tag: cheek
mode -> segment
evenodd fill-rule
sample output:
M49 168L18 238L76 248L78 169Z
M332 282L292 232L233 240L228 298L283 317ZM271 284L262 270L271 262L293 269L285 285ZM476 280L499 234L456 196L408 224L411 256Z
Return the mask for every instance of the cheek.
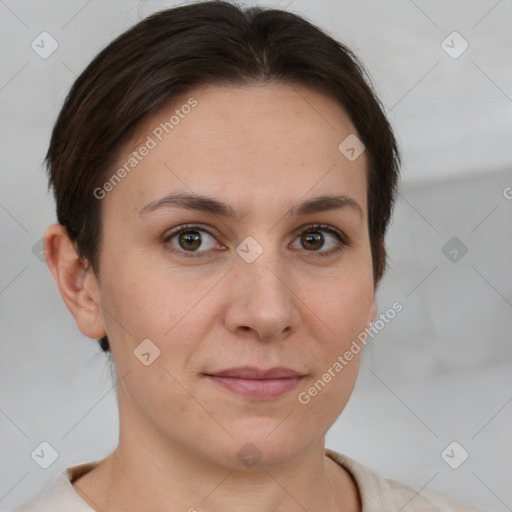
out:
M312 339L316 339L313 353L316 360L315 368L317 372L309 386L314 385L304 390L306 395L300 403L319 413L325 408L332 408L333 419L341 412L352 391L358 372L361 356L365 346L363 343L365 330L368 326L368 319L374 296L372 277L368 273L355 270L349 277L330 280L330 284L325 292L319 292L309 298L310 304L315 305L315 326L312 333Z
M308 300L314 310L318 312L319 321L322 320L326 327L321 332L329 333L331 338L338 347L355 337L368 326L368 320L372 303L374 298L373 279L369 272L357 268L343 276L329 280L325 289L320 290L313 296L309 296Z
M368 326L370 310L374 297L373 282L370 265L361 265L350 268L327 279L310 281L307 288L309 292L304 294L304 302L306 306L303 311L309 311L305 320L305 325L310 331L310 339L315 341L319 364L326 370L333 364L338 355L343 355L349 348L354 340L359 343L358 337ZM358 353L354 360L360 357Z
M147 366L125 352L119 354L121 360L114 354L119 375L123 380L118 394L122 424L133 426L134 422L148 422L165 436L173 433L186 439L194 430L191 425L204 425L207 420L205 415L201 416L201 408L189 389L194 389L190 382L168 362L172 361L177 367L181 365L180 357L175 358L180 349L175 347L162 346L159 357Z
M362 282L356 284L334 287L321 299L316 297L316 304L321 306L319 317L316 321L316 338L312 353L312 358L316 372L298 392L296 399L298 411L302 413L303 428L314 430L318 428L319 417L326 431L341 413L346 405L352 393L357 377L364 345L361 341L361 334L368 325L368 314L373 297L373 290ZM320 332L324 333L321 337L317 336Z
M160 264L153 264L141 254L136 254L132 257L125 257L116 265L105 266L105 277L102 284L102 302L108 312L105 319L113 333L118 333L125 338L128 332L134 341L146 338L163 339L174 327L179 325L180 319L185 317L192 311L199 300L202 287L196 281L191 287L191 279L177 279L171 271Z
M207 338L210 325L209 321L214 317L209 300L203 300L215 282L206 280L176 277L173 271L159 263L153 265L143 261L143 254L139 253L140 261L131 261L127 258L117 266L111 266L102 284L103 299L107 312L104 316L115 362L121 376L130 371L130 381L136 383L131 387L127 387L130 395L144 401L149 393L157 391L162 395L176 396L178 402L184 390L174 381L183 382L191 377L185 374L194 360L194 354L199 350L202 340ZM182 397L186 404L187 394Z

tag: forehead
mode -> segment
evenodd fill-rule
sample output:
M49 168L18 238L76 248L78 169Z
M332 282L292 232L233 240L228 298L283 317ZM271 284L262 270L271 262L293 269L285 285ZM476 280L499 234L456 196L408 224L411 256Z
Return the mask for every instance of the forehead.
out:
M272 83L238 86L201 86L177 97L142 122L132 137L126 142L112 171L124 167L127 171L122 181L110 194L112 200L130 201L134 207L171 191L179 191L213 195L229 200L241 197L249 205L253 201L279 201L291 196L297 200L310 193L324 194L336 190L342 194L350 188L353 195L359 196L361 207L366 211L366 154L362 154L354 161L347 159L339 149L340 143L357 132L345 110L334 100L322 94L300 86Z

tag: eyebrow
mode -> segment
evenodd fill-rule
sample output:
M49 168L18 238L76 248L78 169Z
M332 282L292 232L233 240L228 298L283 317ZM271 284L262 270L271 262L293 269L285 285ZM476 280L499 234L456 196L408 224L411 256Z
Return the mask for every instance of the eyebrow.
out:
M211 197L183 192L181 193L173 193L151 202L142 208L139 213L141 216L159 209L176 207L188 210L193 210L239 220L245 217L248 214L226 203ZM290 208L287 212L287 216L301 216L321 212L339 209L346 209L351 210L359 216L362 220L364 215L359 203L349 196L337 194L339 195L324 195L302 201Z

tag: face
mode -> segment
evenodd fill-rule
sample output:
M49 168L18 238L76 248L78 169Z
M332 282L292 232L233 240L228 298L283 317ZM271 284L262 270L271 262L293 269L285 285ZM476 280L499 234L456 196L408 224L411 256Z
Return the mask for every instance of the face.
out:
M94 288L102 310L98 318L109 338L119 380L118 391L122 433L143 429L152 446L172 445L211 462L240 468L242 450L258 452L261 464L285 463L320 442L348 401L356 379L361 352L352 351L352 360L342 357L376 314L367 215L366 154L350 161L338 149L340 142L357 131L342 108L335 101L304 88L279 84L263 85L196 88L146 121L124 147L112 174L125 165L101 201L103 226L99 276ZM302 375L300 379L253 381L209 377L219 371L247 366L262 369L285 367ZM342 197L338 202L317 202L300 211L300 206L326 195ZM223 211L219 205L199 200L204 196L228 206ZM182 193L180 203L169 196ZM133 150L139 153L130 163Z

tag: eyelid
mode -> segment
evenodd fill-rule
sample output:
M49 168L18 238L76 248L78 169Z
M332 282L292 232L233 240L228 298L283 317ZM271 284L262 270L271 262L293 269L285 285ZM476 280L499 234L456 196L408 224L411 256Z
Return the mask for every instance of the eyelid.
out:
M294 235L298 235L305 231L312 231L316 229L319 230L326 231L334 235L339 237L344 244L349 245L350 241L349 237L341 230L333 226L328 224L316 223L311 223L303 225L294 231Z

